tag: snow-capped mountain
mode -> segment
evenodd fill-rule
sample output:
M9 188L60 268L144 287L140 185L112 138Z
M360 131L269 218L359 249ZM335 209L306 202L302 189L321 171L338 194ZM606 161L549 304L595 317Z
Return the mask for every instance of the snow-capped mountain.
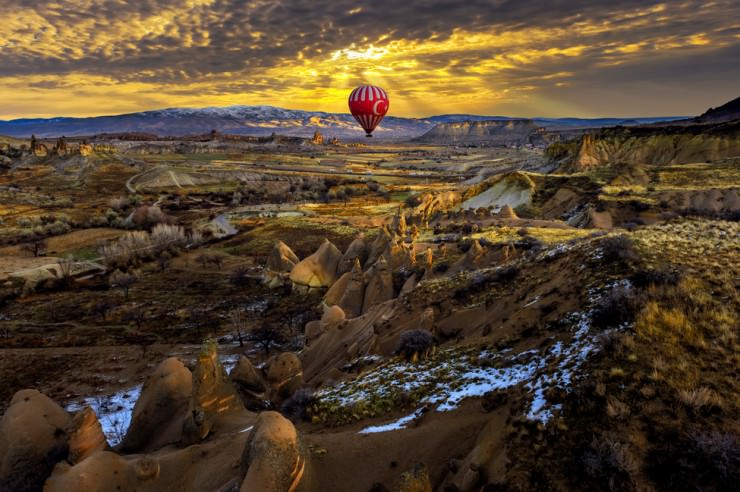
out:
M27 137L33 134L39 137L82 136L104 133L118 133L131 132L148 133L164 136L178 136L200 134L216 130L222 133L249 135L268 135L274 132L285 135L310 136L316 129L327 135L346 139L363 137L364 133L350 114L294 110L270 106L251 106L237 105L224 107L188 108L172 108L117 115L80 118L58 117L46 119L19 119L0 122L0 134L18 137ZM405 139L420 136L438 124L463 121L504 120L517 119L508 117L456 114L417 118L386 117L374 133L378 137ZM554 128L579 128L605 126L619 124L624 119L550 119L534 118L536 125ZM633 123L644 123L669 120L675 118L635 118Z

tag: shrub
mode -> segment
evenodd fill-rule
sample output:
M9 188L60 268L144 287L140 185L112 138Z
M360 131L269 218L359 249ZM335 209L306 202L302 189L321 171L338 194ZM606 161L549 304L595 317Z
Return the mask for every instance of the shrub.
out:
M45 239L36 237L38 238L33 238L30 242L21 244L20 249L26 251L30 253L35 257L41 256L45 254L48 247L48 243Z
M608 236L601 241L601 247L606 261L615 262L621 262L625 263L637 260L639 258L636 252L634 243L631 239L624 235L620 235L616 236Z
M291 420L306 420L310 418L310 409L312 405L316 400L312 388L302 388L299 389L281 405L281 413Z
M131 201L126 197L116 197L118 198L113 198L109 201L109 205L113 210L117 211L121 211L127 208L131 205Z
M679 283L682 277L681 272L665 269L642 269L633 274L630 279L633 284L638 287L643 288L653 285L657 286L662 285L675 285Z
M497 269L492 276L492 280L496 282L508 282L514 280L519 274L519 268L515 266L511 265Z
M136 281L136 277L131 274L125 273L117 269L110 277L109 282L111 287L118 288L124 293L124 297L127 301L130 289Z
M417 329L406 331L401 334L395 353L402 356L408 360L414 361L419 358L426 358L429 354L433 346L433 337L431 333L425 330Z
M544 245L542 241L531 235L530 236L526 236L521 240L515 242L514 245L517 248L525 251L542 249Z
M600 439L594 438L589 449L583 456L584 469L588 475L605 485L610 490L631 490L633 486L633 476L639 472L639 462L630 449L628 445L609 438Z
M162 250L171 247L182 247L188 242L183 227L174 225L164 224L156 224L153 228L150 234L150 238L152 245L155 250Z
M237 287L244 287L248 285L250 280L247 267L239 265L234 268L231 272L229 278L229 282L233 285Z
M704 480L696 480L700 483L706 481L716 483L716 490L731 490L740 480L740 443L735 435L716 431L707 433L696 432L689 434L689 446L690 464Z
M620 325L634 321L644 302L643 298L632 289L620 286L614 288L602 297L593 312L591 318L594 326L602 328L608 328L619 327Z

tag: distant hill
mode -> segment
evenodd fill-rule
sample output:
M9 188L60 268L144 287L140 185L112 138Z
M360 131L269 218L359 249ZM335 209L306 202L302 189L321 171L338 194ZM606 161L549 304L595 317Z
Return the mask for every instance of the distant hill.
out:
M701 115L693 119L694 122L703 123L714 123L731 121L736 120L740 120L740 97L739 97L723 105L716 108L711 108Z
M0 134L18 137L28 137L33 134L44 138L62 136L84 136L105 133L148 133L163 136L177 136L207 133L214 129L222 133L241 135L265 136L274 133L285 135L309 137L317 129L327 136L336 136L343 139L362 138L364 134L350 114L292 110L269 106L230 106L226 107L192 108L174 108L117 115L80 118L59 117L44 119L19 119L0 122ZM519 120L519 118L457 114L432 116L427 118L406 118L387 116L373 134L379 138L408 139L422 135L440 123L492 120L501 121ZM533 118L534 125L551 129L592 128L619 125L625 118L581 119L577 118ZM637 124L676 120L681 117L660 117L656 118L637 118L632 120Z
M490 145L500 145L505 146L530 144L539 136L539 128L535 121L528 119L512 119L510 120L492 120L440 123L420 137L414 140L420 142L446 144L475 144L484 143Z

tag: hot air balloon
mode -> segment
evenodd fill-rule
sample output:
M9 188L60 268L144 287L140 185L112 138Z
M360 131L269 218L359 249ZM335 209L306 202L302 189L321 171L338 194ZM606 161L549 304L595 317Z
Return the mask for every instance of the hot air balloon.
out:
M366 137L372 137L372 132L384 117L389 108L389 99L387 94L382 88L368 85L362 85L353 90L349 97L349 108L353 116L366 132Z

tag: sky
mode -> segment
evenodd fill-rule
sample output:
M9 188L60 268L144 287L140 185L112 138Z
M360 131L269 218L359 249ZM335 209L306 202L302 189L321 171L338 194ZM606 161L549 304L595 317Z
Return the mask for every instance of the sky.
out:
M0 119L115 114L171 107L193 107L264 104L294 109L347 113L347 96L354 87L367 82L385 88L390 98L390 115L416 117L450 113L520 116L572 117L691 116L740 96L740 0L654 2L647 0L425 0L320 1L316 0L1 0L0 13Z

